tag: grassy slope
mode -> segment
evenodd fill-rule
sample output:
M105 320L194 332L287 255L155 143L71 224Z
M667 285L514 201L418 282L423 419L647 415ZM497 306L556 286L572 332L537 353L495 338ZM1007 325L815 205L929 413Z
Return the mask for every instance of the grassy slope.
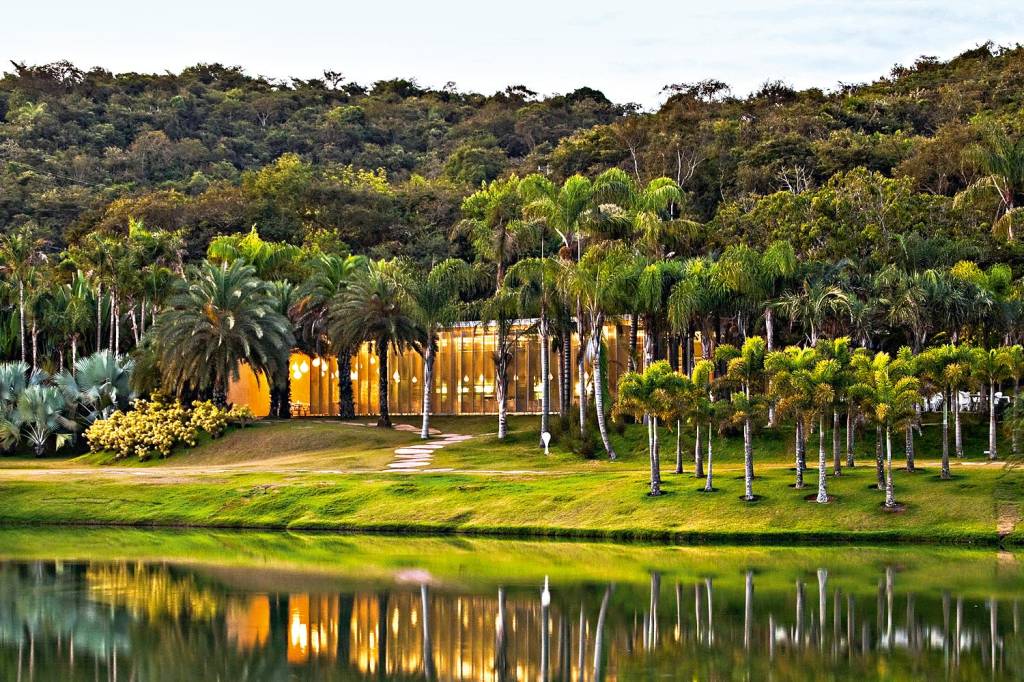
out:
M535 418L514 418L511 442L500 444L492 434L493 418L438 420L442 430L479 434L473 441L437 452L435 466L457 468L453 473L407 474L380 472L395 446L416 441L415 433L387 432L351 424L299 421L289 424L268 424L237 432L149 467L166 470L167 477L137 477L128 469L97 468L103 475L90 474L91 469L31 477L8 473L0 477L0 523L97 523L334 529L415 530L678 539L689 538L766 540L819 539L890 540L900 538L930 541L995 543L997 536L997 496L1011 504L1024 498L1022 475L971 463L954 465L955 481L939 482L934 462L924 462L925 471L915 474L896 472L897 497L909 507L903 514L890 514L880 511L881 494L869 488L875 477L869 462L828 481L837 503L821 507L802 499L814 490L816 471L808 471L805 491L791 489L787 435L765 436L757 441L758 473L755 490L765 498L754 504L741 503L742 482L738 439L717 439L716 494L699 493L699 480L665 473L665 497L653 499L646 497L646 460L639 426L616 438L621 461L585 460L557 448L548 459L535 447ZM927 427L919 446L922 459L933 456L937 429ZM673 436L667 432L664 459L671 459ZM969 453L981 433L969 431ZM1023 535L1018 529L1006 539L1019 544ZM80 468L92 460L81 457L71 463ZM338 470L360 470L358 475L338 474ZM511 469L543 473L508 473Z

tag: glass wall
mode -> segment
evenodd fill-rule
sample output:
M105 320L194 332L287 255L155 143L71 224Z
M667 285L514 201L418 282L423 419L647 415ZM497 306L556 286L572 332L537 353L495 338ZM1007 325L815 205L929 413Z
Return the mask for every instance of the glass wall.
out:
M476 323L463 323L441 333L435 365L432 409L435 414L493 414L498 411L494 358L497 342L495 327ZM336 357L315 357L294 351L290 357L289 370L293 416L336 416L339 411L339 373ZM513 329L512 357L508 371L507 410L511 413L538 413L541 401L541 343L534 327L524 325ZM423 395L423 359L412 348L399 353L389 349L389 406L392 414L419 414ZM351 360L349 379L352 384L356 415L365 416L378 414L378 358L372 344L362 344ZM621 374L627 370L629 354L629 326L627 321L614 321L605 325L604 336L610 385L613 391ZM265 416L269 411L269 384L262 377L258 380L248 367L241 367L239 381L231 383L228 396L229 402L249 405L258 416ZM558 352L549 351L549 372L551 408L554 413L559 409ZM578 338L573 337L570 364L573 385L570 394L576 396ZM588 360L584 367L584 382L588 393L593 394L593 363ZM642 353L645 332L638 331L638 353ZM697 341L693 356L699 357L699 345Z

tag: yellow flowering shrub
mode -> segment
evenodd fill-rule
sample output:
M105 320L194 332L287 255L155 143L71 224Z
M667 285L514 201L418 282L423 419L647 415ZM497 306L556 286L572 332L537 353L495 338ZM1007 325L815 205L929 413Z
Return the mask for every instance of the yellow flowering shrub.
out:
M168 402L158 396L151 401L137 400L129 412L116 411L109 418L95 421L84 433L92 452L107 450L114 452L117 459L135 456L141 461L147 460L155 454L164 457L169 456L175 447L195 447L198 433L204 431L215 437L219 437L234 419L243 420L247 415L252 416L251 409L240 410L235 417L231 417L229 411L219 407L209 401L195 401L190 410L177 402Z
M228 412L228 420L230 424L244 427L252 423L256 420L256 416L248 405L234 404Z

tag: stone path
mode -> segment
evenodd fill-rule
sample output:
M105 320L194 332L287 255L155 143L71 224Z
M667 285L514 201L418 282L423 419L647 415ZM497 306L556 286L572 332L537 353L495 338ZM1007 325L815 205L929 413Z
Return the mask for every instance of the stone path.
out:
M421 470L432 464L434 451L441 449L450 444L464 441L473 437L469 435L457 434L445 434L436 439L427 440L419 443L398 448L394 451L395 460L388 465L388 470L398 471ZM447 469L434 469L434 471L447 471Z

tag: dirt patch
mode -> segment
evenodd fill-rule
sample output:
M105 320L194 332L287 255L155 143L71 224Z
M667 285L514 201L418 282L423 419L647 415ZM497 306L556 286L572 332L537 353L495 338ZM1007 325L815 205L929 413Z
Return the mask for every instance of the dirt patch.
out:
M883 501L880 506L883 512L896 514L905 512L908 506L902 503L896 502L893 507L886 507Z
M1014 532L1016 525L1020 519L1020 511L1017 505L1009 504L1000 504L997 509L997 533L1001 539Z

